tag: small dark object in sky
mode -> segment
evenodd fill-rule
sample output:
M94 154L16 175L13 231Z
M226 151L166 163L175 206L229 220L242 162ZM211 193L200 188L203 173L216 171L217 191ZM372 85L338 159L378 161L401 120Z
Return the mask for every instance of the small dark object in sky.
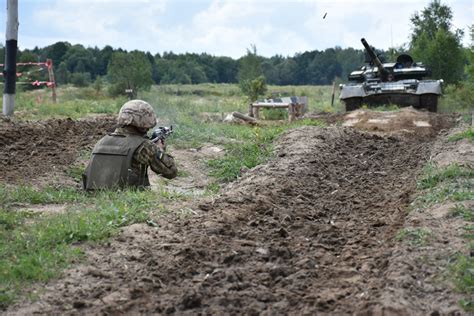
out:
M324 20L327 14L327 12L326 12L323 17Z

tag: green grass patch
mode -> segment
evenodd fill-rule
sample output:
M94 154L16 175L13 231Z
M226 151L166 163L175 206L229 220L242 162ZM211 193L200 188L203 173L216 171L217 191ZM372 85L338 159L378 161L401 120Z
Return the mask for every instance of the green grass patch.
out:
M448 138L449 141L457 141L463 139L467 139L471 142L474 142L474 129L471 127L460 133L457 133Z
M55 187L49 186L42 189L36 189L30 186L6 186L0 183L0 207L8 207L12 205L21 203L36 204L53 204L76 203L85 202L88 198L84 193L73 188L61 187Z
M428 163L425 167L421 176L417 183L417 187L420 189L427 189L436 187L439 184L443 182L449 182L449 180L457 179L462 178L470 179L474 178L474 170L470 168L464 167L454 164L448 166L444 168L438 168L434 163Z
M472 168L464 167L455 164L440 168L436 165L432 163L428 163L425 167L422 174L419 178L417 185L418 189L422 191L412 204L412 206L419 209L423 209L438 203L443 203L447 201L461 202L462 201L474 200L474 172ZM462 255L459 255L450 268L453 282L461 293L466 294L466 298L459 301L460 306L467 311L474 311L474 300L472 299L474 292L474 257ZM457 203L454 208L450 210L452 216L462 218L470 224L463 226L462 236L468 241L468 247L472 253L474 250L474 226L471 224L474 220L474 211L461 203ZM408 237L415 242L424 239L423 232L401 231L397 237L401 239Z
M459 301L460 305L464 310L474 312L474 301L473 297L474 293L474 257L463 255L458 255L455 263L451 266L451 270L454 280L455 285L458 291L467 294L467 297Z
M116 234L119 228L128 225L139 222L146 222L152 209L157 209L162 196L152 191L144 191L127 190L119 192L105 191L92 194L76 192L73 200L77 203L68 208L65 213L52 215L37 215L31 220L31 214L4 207L0 209L0 307L4 307L10 304L26 285L39 281L45 281L53 277L57 277L62 269L81 257L82 252L77 245L84 242L97 242ZM37 196L48 197L48 192L36 191ZM16 191L31 192L31 190L19 189ZM67 198L60 201L70 201ZM51 201L59 201L57 198Z
M412 209L424 209L435 204L447 201L459 202L474 199L474 171L470 168L460 166L456 164L441 168L432 163L428 163L425 167L422 174L419 178L417 184L418 189L423 191L412 203Z
M431 231L426 228L417 228L407 227L409 228L404 228L399 231L395 237L395 240L398 241L407 243L412 246L422 246L427 245L431 236Z
M454 217L460 217L467 221L472 222L474 222L474 210L466 207L464 205L458 204L452 209L451 210L451 215Z
M239 126L247 129L241 130L239 134L227 135L234 138L236 141L225 144L226 152L225 157L214 159L207 162L211 170L210 175L217 178L220 181L226 182L234 180L241 174L242 168L246 168L250 169L268 160L273 155L273 141L282 133L289 129L307 125L318 126L325 126L321 121L301 120L294 123L289 123L276 126L256 127L251 128L244 126ZM231 130L226 131L231 133Z

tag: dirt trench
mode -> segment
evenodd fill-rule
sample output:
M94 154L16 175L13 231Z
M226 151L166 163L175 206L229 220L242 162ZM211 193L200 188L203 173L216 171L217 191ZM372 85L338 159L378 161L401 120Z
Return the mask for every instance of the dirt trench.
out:
M120 237L106 245L88 249L86 263L67 271L64 278L50 283L39 292L40 300L12 307L6 314L122 314L146 313L151 314L327 314L370 313L384 310L382 299L386 279L385 275L394 246L394 236L404 222L410 197L415 185L415 177L429 156L430 140L395 136L383 136L341 127L320 128L304 127L289 132L278 140L275 159L248 172L238 181L227 186L219 197L211 201L196 201L193 207L195 215L184 218L169 217L158 220L159 228L133 224L125 229Z

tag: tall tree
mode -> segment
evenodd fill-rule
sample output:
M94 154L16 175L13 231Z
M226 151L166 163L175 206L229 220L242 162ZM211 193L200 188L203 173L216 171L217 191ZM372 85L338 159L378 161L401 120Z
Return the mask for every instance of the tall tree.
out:
M266 83L266 79L263 74L262 66L262 62L263 58L257 55L256 45L252 45L251 49L247 49L247 55L243 57L240 61L240 66L238 75L240 88L244 94L248 97L249 101L252 102L256 100L258 96L263 94L267 91Z
M435 78L442 78L448 83L455 83L462 79L464 64L464 56L461 41L463 31L458 29L454 31L451 30L452 11L449 6L441 4L440 0L434 0L419 14L418 12L413 15L411 19L413 26L412 40L410 44L412 53L415 59L424 61L432 70L432 76Z
M112 94L126 94L126 89L130 89L132 90L131 94L133 98L136 98L139 90L143 89L145 90L149 89L153 82L152 77L152 68L150 62L144 52L137 51L133 51L129 53L119 52L113 53L108 68L108 75L113 86Z

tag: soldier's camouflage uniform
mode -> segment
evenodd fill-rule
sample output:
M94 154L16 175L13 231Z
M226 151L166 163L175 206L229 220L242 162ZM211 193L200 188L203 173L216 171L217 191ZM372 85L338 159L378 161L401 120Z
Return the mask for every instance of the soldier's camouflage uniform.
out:
M150 185L148 177L148 166L156 173L164 177L171 179L177 176L177 169L173 157L160 150L158 146L146 137L147 131L156 125L156 116L151 105L141 100L131 100L124 104L120 110L117 122L119 127L111 134L105 136L94 146L91 159L83 175L83 186L85 190L109 189L129 187L144 188Z
M140 165L145 165L149 166L155 173L160 174L164 177L170 179L176 177L177 173L177 168L175 164L174 159L172 156L162 152L160 150L154 143L149 140L145 140L142 145L138 147L133 156L132 165L132 169L136 170L140 170ZM134 128L126 126L126 127L117 128L113 134L138 134Z

